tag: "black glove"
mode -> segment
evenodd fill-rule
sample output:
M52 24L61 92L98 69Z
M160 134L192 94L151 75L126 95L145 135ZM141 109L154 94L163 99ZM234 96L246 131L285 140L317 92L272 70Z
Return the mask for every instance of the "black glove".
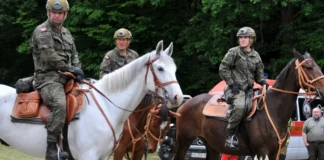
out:
M232 91L232 95L233 93L234 95L239 94L239 91L240 85L236 84L231 85L229 86Z
M263 88L264 85L266 85L266 91L268 89L269 85L266 81L263 81L259 84L261 84Z
M80 82L80 81L84 79L85 75L84 77L84 73L81 68L77 67L74 67L74 72L73 73L76 77L76 81Z

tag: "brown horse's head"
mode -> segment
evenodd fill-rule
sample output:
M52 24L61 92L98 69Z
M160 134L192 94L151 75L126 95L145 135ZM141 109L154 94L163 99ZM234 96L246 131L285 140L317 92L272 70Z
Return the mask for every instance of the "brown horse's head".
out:
M308 52L307 52L303 55L301 55L298 51L294 50L293 51L296 59L295 62L297 73L298 85L305 90L310 91L315 89L317 93L320 98L323 98L324 92L324 77L320 67L318 65Z
M152 119L148 129L151 134L148 134L149 136L150 141L149 146L149 152L153 153L154 152L156 151L158 142L163 140L164 136L165 136L170 124L170 116L169 110L166 105L161 105L161 106L158 110L157 115L154 115Z

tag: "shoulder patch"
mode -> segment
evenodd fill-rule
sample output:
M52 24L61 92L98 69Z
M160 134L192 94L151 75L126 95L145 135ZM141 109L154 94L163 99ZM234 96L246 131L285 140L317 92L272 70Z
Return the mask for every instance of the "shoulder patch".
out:
M104 60L109 60L111 58L108 56L103 57L106 59Z
M41 28L40 30L43 34L43 32L47 32L47 28Z

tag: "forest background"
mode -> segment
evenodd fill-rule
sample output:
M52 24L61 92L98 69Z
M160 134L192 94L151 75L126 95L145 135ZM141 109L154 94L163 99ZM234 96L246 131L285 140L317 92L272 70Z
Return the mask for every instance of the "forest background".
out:
M185 94L195 95L207 92L221 80L218 74L218 69L220 62L230 47L238 46L236 35L239 28L249 26L255 29L257 36L257 40L254 46L261 56L265 66L265 71L273 80L293 57L292 50L294 47L302 53L309 51L323 69L324 61L322 57L324 49L324 1L320 0L69 0L70 10L64 26L69 29L74 37L75 41L86 77L98 78L100 64L106 52L115 47L113 36L115 30L123 27L128 29L132 32L133 38L130 48L135 50L142 55L154 49L158 41L163 40L166 47L171 41L175 44L173 56L178 67L177 78ZM0 0L0 83L13 86L17 79L33 75L33 63L28 44L31 34L35 27L47 19L45 5L47 0Z

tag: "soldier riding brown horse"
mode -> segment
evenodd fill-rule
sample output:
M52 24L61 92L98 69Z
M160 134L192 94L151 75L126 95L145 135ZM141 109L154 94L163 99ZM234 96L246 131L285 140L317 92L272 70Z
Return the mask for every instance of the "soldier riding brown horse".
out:
M287 132L287 127L289 119L295 107L296 99L299 93L299 89L303 88L307 90L308 94L316 94L315 89L318 96L323 97L324 89L324 83L323 74L320 68L312 57L307 52L304 56L294 50L295 59L290 62L281 72L277 78L276 82L271 89L267 90L264 98L265 102L263 106L259 106L259 110L253 115L251 121L247 122L243 122L239 125L237 137L239 142L239 149L231 149L224 146L227 135L227 131L226 127L228 122L227 120L204 115L203 111L206 104L214 95L202 94L195 97L188 101L178 109L177 113L183 115L176 120L176 151L175 160L184 160L187 150L196 136L202 139L206 147L207 153L206 160L215 160L219 159L219 153L235 155L249 155L263 157L268 156L270 160L274 160L278 158L279 147L285 144L285 140Z

